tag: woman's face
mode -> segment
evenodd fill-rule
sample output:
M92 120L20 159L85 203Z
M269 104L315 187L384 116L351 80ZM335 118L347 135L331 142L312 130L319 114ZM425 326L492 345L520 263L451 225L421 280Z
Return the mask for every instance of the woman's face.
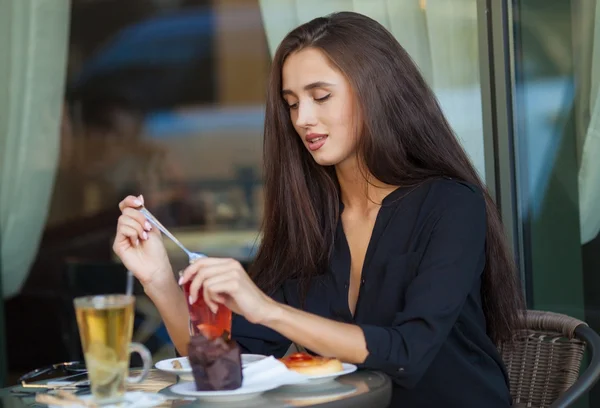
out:
M314 48L307 48L291 54L285 60L282 71L282 96L289 107L290 117L293 125L306 148L311 154L316 162L321 165L338 165L350 158L354 159L357 142L353 114L354 98L350 85L346 79L329 61L325 54Z

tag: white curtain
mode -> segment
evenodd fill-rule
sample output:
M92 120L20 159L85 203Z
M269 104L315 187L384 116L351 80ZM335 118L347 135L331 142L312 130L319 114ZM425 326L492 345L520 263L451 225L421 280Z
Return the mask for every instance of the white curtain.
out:
M477 0L259 0L271 55L285 35L295 27L316 17L339 11L353 11L370 16L386 27L409 53L434 91L449 121L483 179L485 180L483 132L479 69L477 15Z
M577 69L576 73L580 90L577 113L577 119L580 165L578 178L580 211L581 237L582 244L589 242L597 236L600 231L600 86L600 8L595 1L581 2L576 28L581 31L575 37L581 39L580 48L576 48L574 58Z
M40 238L44 227L58 159L60 139L59 131L65 79L69 21L69 0L1 0L0 5L0 102L0 266L4 298L17 294L25 281L38 249Z

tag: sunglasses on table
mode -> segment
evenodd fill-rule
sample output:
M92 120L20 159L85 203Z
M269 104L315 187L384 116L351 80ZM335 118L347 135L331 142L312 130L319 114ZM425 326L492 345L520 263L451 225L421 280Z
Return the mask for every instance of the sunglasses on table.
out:
M79 376L87 375L87 370L84 362L80 361L71 361L58 363L45 367L35 369L21 376L18 381L23 388L41 388L45 389L60 388L64 388L65 386L42 384L32 384L32 382L39 381L50 376L63 376L62 380L74 379ZM81 387L88 386L87 381L81 381L72 384L68 387Z

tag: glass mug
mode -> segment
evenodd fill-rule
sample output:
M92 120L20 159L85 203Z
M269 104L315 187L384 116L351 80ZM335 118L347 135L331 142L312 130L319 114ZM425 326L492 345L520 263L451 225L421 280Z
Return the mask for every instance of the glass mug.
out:
M121 400L124 396L126 389L126 383L140 383L147 377L152 364L151 354L147 348L141 344L131 342L133 330L135 297L126 295L101 295L95 296L81 297L74 299L74 304L81 342L91 387L92 394L95 402L109 402ZM141 356L143 363L143 369L141 375L134 377L128 377L130 352L136 352Z
M232 311L224 305L220 304L216 313L212 312L204 300L202 288L199 290L197 300L193 303L189 304L190 288L192 282L191 280L182 285L183 290L188 306L190 317L190 330L192 335L202 334L209 339L214 339L218 337L222 337L227 340L230 339L232 319ZM183 271L179 272L180 277L183 275Z

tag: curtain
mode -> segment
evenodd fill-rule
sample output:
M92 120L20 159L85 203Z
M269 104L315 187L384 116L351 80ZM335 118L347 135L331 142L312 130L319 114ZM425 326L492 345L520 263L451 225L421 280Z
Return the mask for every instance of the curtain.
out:
M25 281L36 254L45 222L58 159L60 142L59 131L66 69L70 0L0 0L0 94L0 267L4 299L17 294Z
M581 2L577 20L580 23L575 26L579 33L575 33L575 37L580 39L579 47L575 48L574 60L576 64L576 75L579 91L578 95L576 120L577 128L580 165L578 177L580 216L581 238L582 244L589 242L597 236L600 231L600 90L600 9L595 1Z
M373 18L386 27L409 53L418 66L435 93L447 118L481 176L485 181L483 132L479 69L477 14L477 0L259 0L271 56L280 42L288 32L297 26L314 18L338 11L355 11Z

